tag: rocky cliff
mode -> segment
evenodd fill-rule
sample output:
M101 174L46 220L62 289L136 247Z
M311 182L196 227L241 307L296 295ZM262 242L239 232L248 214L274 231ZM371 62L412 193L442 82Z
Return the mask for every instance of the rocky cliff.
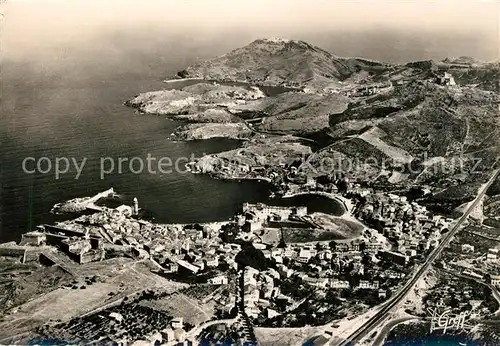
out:
M181 77L200 78L200 83L178 90L153 92L137 96L127 103L147 113L166 114L180 120L197 123L184 126L177 131L177 137L183 139L203 139L217 136L249 140L238 150L213 155L199 160L197 169L226 178L275 178L289 174L292 167L305 176L322 176L341 171L355 181L392 190L425 185L432 189L436 198L466 199L487 175L500 153L500 147L497 138L500 131L499 63L481 63L465 57L440 61L420 61L399 65L389 64L358 58L341 58L303 41L276 39L260 39L226 54L189 67L180 73ZM265 94L258 88L265 86L296 86L299 90L283 90L279 93ZM216 84L203 80L242 81L247 84ZM327 166L324 162L338 162L337 166Z

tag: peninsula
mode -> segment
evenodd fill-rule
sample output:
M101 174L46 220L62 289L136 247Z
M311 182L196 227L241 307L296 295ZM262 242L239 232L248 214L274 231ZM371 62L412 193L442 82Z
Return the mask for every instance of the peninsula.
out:
M500 334L495 328L500 307L499 208L498 166L500 121L500 63L482 63L469 58L391 64L364 59L339 57L306 42L286 39L260 39L224 55L187 67L175 76L183 86L175 88L167 81L165 90L146 92L124 102L141 113L167 117L180 123L172 138L187 141L222 137L241 141L237 149L203 156L187 164L193 174L207 174L219 179L253 179L269 181L274 203L244 204L231 220L201 224L159 224L144 218L138 200L121 201L118 207L110 206L109 200L117 201L114 190L57 204L52 211L68 215L65 221L40 226L24 234L20 243L0 244L0 287L5 294L1 296L0 344L44 342L173 345L186 342L274 345L314 345L381 344L387 336L397 338L410 322L424 335L435 335L444 329L497 344ZM334 205L335 212L316 208ZM316 202L309 205L300 196Z

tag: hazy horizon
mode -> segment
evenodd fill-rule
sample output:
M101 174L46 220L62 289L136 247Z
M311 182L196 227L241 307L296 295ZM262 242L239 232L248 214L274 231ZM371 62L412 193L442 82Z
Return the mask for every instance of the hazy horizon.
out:
M3 4L2 53L4 60L23 61L41 60L50 64L55 57L65 56L75 51L92 57L99 46L103 54L119 54L131 50L149 54L179 54L188 63L197 58L208 58L246 44L257 38L274 36L305 40L340 56L356 56L392 62L427 59L442 59L446 57L471 56L481 60L494 60L500 58L499 5L498 1L462 0L451 0L408 2L398 2L383 0L349 1L315 1L275 0L271 2L262 0L246 1L212 0L208 2L199 0L183 1L140 0L17 0Z

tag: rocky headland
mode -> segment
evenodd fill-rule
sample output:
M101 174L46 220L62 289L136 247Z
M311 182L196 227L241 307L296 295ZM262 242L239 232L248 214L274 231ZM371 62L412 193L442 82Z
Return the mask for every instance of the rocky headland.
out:
M499 128L500 97L499 64L478 62L466 57L441 61L420 61L397 65L357 58L341 58L302 41L279 39L260 39L226 54L188 67L178 73L177 78L200 79L198 83L176 90L164 90L141 94L125 103L144 113L164 115L184 123L175 131L173 138L181 140L197 140L220 137L244 140L239 149L205 156L190 164L192 170L224 179L266 179L287 189L287 184L342 172L353 181L389 190L408 191L421 185L432 192L425 197L439 204L444 199L464 203L488 173L500 154L496 140ZM293 87L274 93L263 93L264 87Z

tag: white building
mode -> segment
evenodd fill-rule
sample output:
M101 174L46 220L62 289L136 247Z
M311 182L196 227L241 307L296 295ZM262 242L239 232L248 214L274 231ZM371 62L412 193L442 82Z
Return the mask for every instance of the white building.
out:
M310 285L313 286L320 288L326 288L326 287L328 284L328 279L326 278L313 278L307 277L303 279L304 281L305 282Z
M445 71L444 75L439 78L439 83L442 85L449 85L453 86L457 84L456 83L453 76L450 73L446 72Z
M261 243L255 242L252 243L252 244L254 248L261 250L265 250L267 247L267 245Z
M217 256L215 256L213 257L207 258L206 262L206 266L209 267L217 267L219 265L219 261Z
M333 288L349 288L350 286L349 282L347 281L346 281L335 279L330 282L330 287Z
M462 244L461 249L462 252L465 253L470 253L474 252L474 246L473 246L469 244Z
M499 287L500 285L500 276L491 276L491 284L497 287Z
M179 265L179 269L182 267L190 271L195 274L200 270L200 268L194 265L190 264L190 263L183 260L178 260L177 263Z
M358 288L363 289L378 289L379 287L379 282L377 281L372 282L374 283L364 280L360 280L360 282Z
M279 215L283 219L288 219L292 215L307 215L307 207L301 207L291 208L289 207L271 206L260 203L256 204L244 203L243 206L243 213L252 213L257 220L266 221L268 217L274 214Z
M114 312L113 312L109 314L109 317L113 319L119 323L121 323L123 321L123 317L120 313Z
M297 255L297 251L293 248L288 246L288 247L285 248L283 255L286 258L291 258L296 256Z
M493 254L488 253L486 256L486 261L489 262L493 262L497 261L497 256Z
M208 283L216 285L223 285L228 284L228 280L227 276L223 275L220 275L209 279L208 282Z
M161 331L162 337L164 342L168 342L170 343L174 341L175 341L175 335L174 330L169 327Z
M176 329L183 328L183 317L177 317L173 319L172 319L171 323L171 327L175 330Z
M307 263L312 257L312 254L310 250L306 249L301 249L301 252L300 250L298 261Z

